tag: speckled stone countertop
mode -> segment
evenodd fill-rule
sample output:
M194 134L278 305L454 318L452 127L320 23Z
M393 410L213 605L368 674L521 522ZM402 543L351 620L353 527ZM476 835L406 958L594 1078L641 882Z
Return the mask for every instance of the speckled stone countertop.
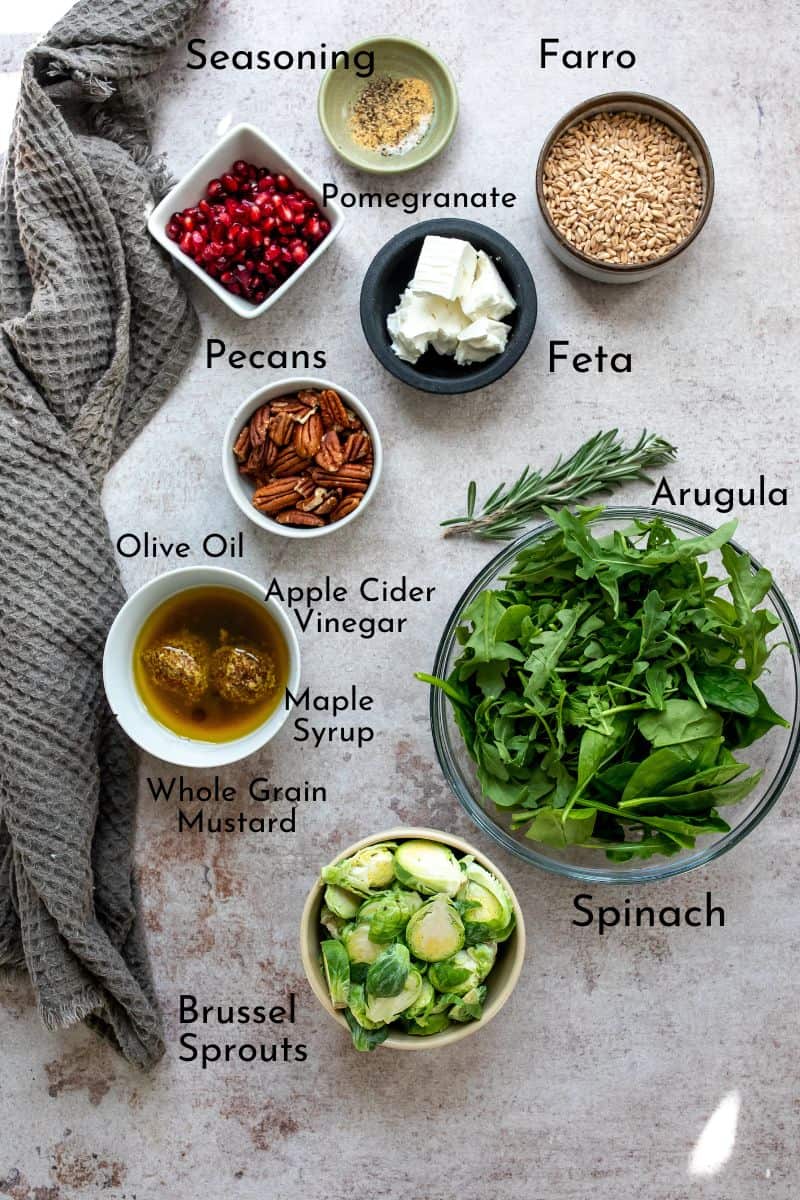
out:
M528 922L529 950L520 984L500 1018L454 1049L434 1053L358 1055L318 1005L303 977L297 943L299 913L318 866L359 836L402 822L441 826L494 851L450 796L432 752L425 690L411 674L430 665L444 620L489 551L478 542L441 540L438 521L460 509L470 476L488 486L531 462L544 465L597 429L617 425L634 437L645 423L679 445L675 486L772 484L790 487L788 508L746 508L739 536L771 568L792 604L800 606L795 251L800 208L788 161L796 140L797 31L788 6L768 0L708 0L703 4L540 3L436 0L416 13L395 0L264 6L256 0L219 0L194 32L213 48L343 48L374 32L419 35L446 58L458 83L463 108L454 142L437 162L398 183L401 190L498 188L520 196L515 209L463 214L493 224L526 254L539 290L541 316L529 350L513 373L486 392L445 401L415 393L392 380L370 355L356 316L361 278L377 246L415 219L397 210L353 212L322 265L261 321L241 323L192 280L204 336L223 338L229 349L324 350L328 376L350 388L370 406L384 438L385 473L374 505L344 533L307 546L285 543L246 524L224 491L219 442L234 406L280 371L205 365L202 346L181 384L107 480L105 501L112 534L147 530L168 541L246 530L242 571L302 586L325 576L354 588L365 575L435 586L433 601L397 610L409 620L403 635L365 639L310 633L301 636L305 681L315 693L355 686L376 698L372 744L310 751L283 734L262 755L222 772L223 782L325 783L328 802L299 809L296 834L204 836L177 832L175 805L153 804L144 777L173 773L152 760L143 762L138 859L153 967L168 1029L168 1054L150 1078L139 1075L85 1030L49 1034L40 1025L23 981L0 981L0 1196L17 1200L241 1198L245 1200L339 1200L356 1195L454 1200L468 1195L511 1200L793 1200L798 1194L798 1060L797 784L744 843L708 868L638 892L640 902L689 905L710 891L727 912L725 929L622 929L605 936L571 926L575 886L496 853L518 893ZM690 113L712 148L719 189L710 221L695 246L673 270L634 289L595 286L565 271L546 253L535 229L532 178L539 144L557 118L580 99L616 87L659 94ZM173 54L164 75L155 142L178 175L192 165L223 125L243 119L258 124L314 176L359 191L375 186L333 157L314 112L320 72L189 71L184 49ZM178 996L193 992L201 1003L280 1003L290 991L298 998L293 1040L307 1045L307 1062L200 1067L179 1061ZM9 120L22 52L57 15L29 3L1 22L2 109ZM538 38L559 37L563 47L634 49L634 69L538 70ZM573 350L630 351L631 374L548 372L549 339L568 339ZM173 564L132 558L122 565L129 590ZM624 500L650 502L652 488L628 487ZM205 1035L239 1042L253 1032L222 1029Z

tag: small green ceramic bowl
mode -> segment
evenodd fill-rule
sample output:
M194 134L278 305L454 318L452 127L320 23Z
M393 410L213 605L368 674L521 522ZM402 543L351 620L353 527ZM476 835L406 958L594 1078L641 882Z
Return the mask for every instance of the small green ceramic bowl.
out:
M378 174L397 174L411 171L430 161L442 151L451 139L458 116L458 93L450 71L440 59L426 47L410 39L398 37L378 37L366 39L349 50L351 69L336 68L328 71L323 78L318 97L318 116L325 136L342 159L363 171ZM358 76L352 67L353 57L358 51L374 52L374 70L371 78L386 74L395 77L416 77L428 82L434 94L434 115L430 127L418 145L401 155L382 155L359 146L350 135L349 120L352 105L370 79Z

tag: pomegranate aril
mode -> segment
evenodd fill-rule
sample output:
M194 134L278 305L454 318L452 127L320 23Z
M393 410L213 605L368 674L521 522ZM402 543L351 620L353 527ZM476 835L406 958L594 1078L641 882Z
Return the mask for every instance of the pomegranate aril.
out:
M249 174L249 164L244 160L237 160L232 167L232 174L239 179L246 179Z
M248 238L250 246L256 249L260 248L263 243L263 237L260 231L254 227L249 230Z
M286 175L282 174L277 174L274 181L277 188L280 192L286 193L292 190L292 184Z
M306 261L309 256L309 250L303 245L294 246L291 252L293 260L297 265L301 265Z
M190 255L192 247L191 237L191 233L184 233L179 241L179 247L184 254Z
M320 221L316 216L312 216L304 223L304 231L309 237L314 238L318 237L320 235L321 227Z
M208 217L212 215L213 211L212 207L207 200L203 199L198 202L197 208L204 216Z
M222 181L219 179L212 179L207 186L207 194L211 199L223 196L224 188Z
M177 223L171 220L166 227L167 236L173 241L177 241L181 235L181 228Z
M239 190L239 181L232 173L226 173L221 177L221 181L224 188L230 195L236 195Z

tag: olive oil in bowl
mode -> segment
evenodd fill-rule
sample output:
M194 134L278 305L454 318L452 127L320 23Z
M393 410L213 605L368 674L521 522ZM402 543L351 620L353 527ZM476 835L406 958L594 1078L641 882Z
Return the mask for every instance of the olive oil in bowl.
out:
M265 722L283 700L289 672L289 652L283 635L269 611L254 598L234 588L214 586L188 588L166 599L146 618L134 645L133 668L137 692L151 716L176 734L193 740L220 743L246 736Z

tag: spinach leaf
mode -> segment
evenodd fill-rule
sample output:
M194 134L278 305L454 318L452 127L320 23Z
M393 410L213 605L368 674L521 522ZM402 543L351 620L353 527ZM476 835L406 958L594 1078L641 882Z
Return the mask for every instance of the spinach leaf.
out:
M642 796L658 795L668 790L671 785L685 779L692 774L693 767L691 762L667 746L655 751L637 765L627 782L621 797L621 803Z
M597 816L597 811L577 809L564 821L561 812L549 807L543 807L538 810L525 833L525 837L552 847L562 848L568 845L582 845L592 834ZM524 816L529 820L531 815L527 811Z
M714 708L740 713L752 717L758 712L759 701L754 687L743 672L731 667L723 666L713 666L697 672L695 678L698 686L706 702Z
M750 720L736 722L736 730L735 743L737 747L745 748L761 738L773 727L790 728L789 722L773 710L762 691L754 683L753 688L758 700L758 708L754 716Z
M655 748L701 739L718 736L722 730L722 718L715 712L704 709L694 700L674 699L667 700L661 713L648 713L639 718L638 724L640 732Z

